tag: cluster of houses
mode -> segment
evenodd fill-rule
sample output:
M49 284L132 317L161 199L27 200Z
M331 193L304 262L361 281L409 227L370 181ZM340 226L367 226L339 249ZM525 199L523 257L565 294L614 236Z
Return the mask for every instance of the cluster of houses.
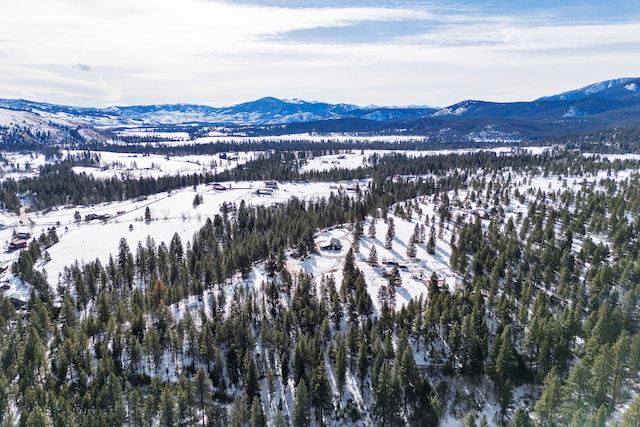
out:
M111 216L110 214L100 214L90 213L85 216L85 221L90 222L88 221L96 220L100 220L105 221L112 217Z
M5 291L5 297L14 304L17 309L23 307L28 302L19 293L12 291L9 280L3 278L0 284L0 290ZM31 237L31 233L26 231L17 231L13 236L8 246L8 251L14 251L28 248L29 240ZM0 268L0 274L6 272L9 268L9 263L4 263Z
M223 160L234 161L238 161L238 156L237 154L233 154L221 153L219 154L219 158Z
M22 231L16 233L13 238L9 245L8 249L11 251L15 251L15 250L27 248L28 244L28 240L31 238L31 234L28 232Z
M266 181L264 187L259 189L254 192L254 194L259 195L265 195L269 196L273 195L273 192L278 189L278 183L274 181Z

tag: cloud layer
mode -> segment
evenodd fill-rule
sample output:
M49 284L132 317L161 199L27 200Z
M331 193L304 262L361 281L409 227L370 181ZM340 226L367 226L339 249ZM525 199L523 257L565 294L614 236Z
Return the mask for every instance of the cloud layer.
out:
M320 7L309 7L296 1L264 2L259 4L205 0L57 0L23 0L4 5L0 20L0 96L88 106L185 102L222 106L268 96L361 104L402 105L415 104L444 106L469 98L503 101L528 100L606 79L637 75L640 64L640 18L628 9L623 17L603 13L596 3L582 2L578 10L569 2L565 9L542 8L524 9L466 6L446 7L396 1L392 6L377 6L375 2L360 1L346 7L326 0Z

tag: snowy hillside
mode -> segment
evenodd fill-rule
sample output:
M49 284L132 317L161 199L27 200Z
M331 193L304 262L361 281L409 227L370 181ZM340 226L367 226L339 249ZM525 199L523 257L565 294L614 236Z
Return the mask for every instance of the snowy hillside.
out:
M639 389L640 337L635 331L636 251L640 242L634 226L638 214L638 155L595 156L558 149L528 148L401 153L382 150L283 153L231 152L205 156L142 156L132 153L66 151L63 157L78 163L72 171L95 174L96 180L77 179L40 155L5 154L12 179L23 173L38 192L20 192L21 213L2 212L0 235L6 249L0 256L2 359L3 422L46 425L72 422L83 425L96 416L111 425L309 425L529 425L533 422L581 425L592 418L613 423L632 419ZM56 186L57 197L76 190L56 181L55 174L62 174L76 186L91 185L103 194L102 184L123 181L124 187L158 185L164 179L192 176L195 183L124 200L110 192L111 201L89 204L70 203L34 210L28 201L47 201L45 184ZM26 162L49 173L44 181L24 169ZM197 182L198 173L218 171L219 181ZM259 172L275 179L240 179ZM14 180L4 180L4 201ZM32 389L47 397L28 400ZM298 179L278 180L279 173Z

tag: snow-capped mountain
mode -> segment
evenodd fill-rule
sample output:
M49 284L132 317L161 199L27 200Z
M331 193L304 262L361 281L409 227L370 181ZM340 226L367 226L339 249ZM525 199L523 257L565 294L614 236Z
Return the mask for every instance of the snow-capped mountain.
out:
M256 125L270 125L309 122L331 119L356 118L365 118L376 121L392 121L427 116L437 110L429 107L396 108L384 107L368 107L364 108L348 104L334 104L296 100L281 100L270 96L256 100L227 107L217 108L203 105L185 104L146 105L136 106L117 106L101 109L73 107L20 100L0 100L0 109L5 109L38 113L64 114L72 116L85 123L101 127L148 124L148 125L169 124L208 124L237 126Z
M501 133L506 141L555 137L570 133L625 126L640 126L640 78L621 78L597 83L579 89L540 98L530 102L497 103L478 100L468 100L440 109L425 107L361 107L349 104L335 104L297 100L284 100L268 97L227 107L212 107L203 105L183 104L120 106L105 108L84 108L20 100L0 99L0 140L7 144L9 132L19 141L21 133L25 142L56 142L65 141L80 142L105 140L115 135L104 132L125 127L187 126L195 129L208 126L222 126L233 129L242 128L242 134L253 136L316 132L357 132L418 135L444 141L475 140L476 136L489 133L498 140Z
M606 97L619 96L621 91L623 95L625 90L637 93L640 87L638 83L639 79L635 78L620 78L596 83L574 90L555 95L540 98L541 101L554 101L575 100L591 96L602 97Z

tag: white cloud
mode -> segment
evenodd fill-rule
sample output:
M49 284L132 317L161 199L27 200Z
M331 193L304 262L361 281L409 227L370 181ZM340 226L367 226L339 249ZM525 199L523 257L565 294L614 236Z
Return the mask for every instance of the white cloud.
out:
M545 15L527 17L493 16L429 9L378 7L307 8L291 9L206 0L56 0L23 0L4 5L0 20L0 97L20 97L53 102L95 106L165 102L192 102L227 105L269 95L282 97L368 104L419 104L446 105L463 99L512 100L530 99L605 79L637 74L639 67L640 23L634 22L585 25L555 24ZM352 28L357 32L361 25L371 22L418 23L415 34L366 43L352 43L337 38L331 42L297 41L292 32L322 28Z

